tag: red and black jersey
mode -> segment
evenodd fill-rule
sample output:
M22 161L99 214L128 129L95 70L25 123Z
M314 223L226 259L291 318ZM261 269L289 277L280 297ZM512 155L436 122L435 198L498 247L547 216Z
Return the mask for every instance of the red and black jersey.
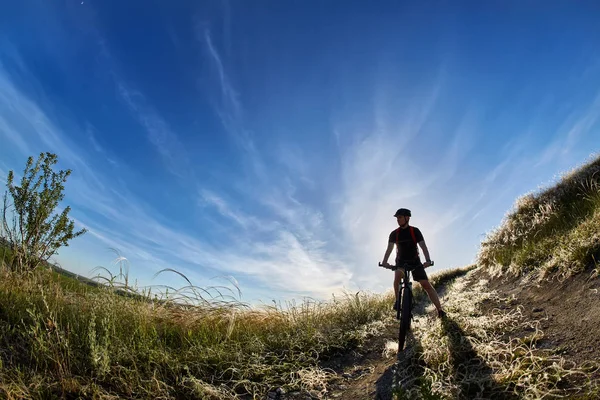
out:
M424 240L422 233L418 228L410 226L404 229L399 228L391 232L389 236L389 242L396 244L397 255L396 256L396 264L399 261L412 261L419 260L419 254L417 246L417 243Z

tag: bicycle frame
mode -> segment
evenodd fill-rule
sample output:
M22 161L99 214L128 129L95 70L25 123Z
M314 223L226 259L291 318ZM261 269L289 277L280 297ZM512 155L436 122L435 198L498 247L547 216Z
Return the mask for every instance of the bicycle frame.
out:
M401 266L397 266L391 265L388 267L379 263L379 266L395 271L398 269L404 269L404 277L398 291L396 317L400 321L398 343L398 352L403 351L406 340L406 336L410 328L413 307L412 300L413 299L412 292L411 272L415 269L416 265L407 263L406 262Z
M412 284L411 280L412 270L414 270L414 266L410 266L405 263L402 268L404 271L405 276L404 277L399 288L398 295L402 302L403 301L402 296L405 290L409 290L412 294ZM400 320L401 312L397 313L397 319ZM401 311L401 306L397 308ZM411 299L412 301L412 295Z

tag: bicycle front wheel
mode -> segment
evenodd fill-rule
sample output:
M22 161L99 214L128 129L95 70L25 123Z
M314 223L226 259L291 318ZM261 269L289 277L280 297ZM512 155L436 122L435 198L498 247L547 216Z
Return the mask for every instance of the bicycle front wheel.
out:
M403 290L402 297L401 314L399 332L399 340L398 351L404 350L406 339L407 334L410 328L411 319L412 299L412 293L409 287Z

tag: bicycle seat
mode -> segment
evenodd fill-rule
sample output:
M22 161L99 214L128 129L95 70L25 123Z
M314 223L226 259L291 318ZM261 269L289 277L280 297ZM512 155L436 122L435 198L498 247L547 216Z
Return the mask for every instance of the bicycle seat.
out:
M399 268L401 268L405 270L406 271L412 271L416 268L418 264L404 261L404 262L398 264L397 262L396 266Z

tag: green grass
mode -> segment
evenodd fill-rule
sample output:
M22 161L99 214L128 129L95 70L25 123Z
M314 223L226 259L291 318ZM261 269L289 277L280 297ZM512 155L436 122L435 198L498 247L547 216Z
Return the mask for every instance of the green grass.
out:
M107 287L93 287L48 269L22 274L0 267L0 398L49 398L58 397L79 398L204 398L209 399L264 398L268 391L281 387L288 392L299 390L325 392L332 372L321 367L323 361L361 345L393 319L391 291L382 295L359 292L321 302L306 300L301 303L252 308L235 301L200 301L196 305L164 299L154 300L152 295L124 296L114 289L123 287L115 279ZM431 281L438 284L466 272L463 268L432 276ZM190 295L185 296L171 299L187 300Z
M518 199L513 209L508 213L499 227L489 233L481 244L478 260L478 264L484 266L495 275L510 274L517 276L532 273L541 279L564 279L595 267L600 256L600 156L566 174L556 185L538 192L528 194Z
M325 303L307 301L301 304L251 310L237 303L193 307L122 296L109 289L90 288L69 278L57 278L56 273L44 270L24 276L2 268L0 283L0 397L46 398L60 395L108 398L123 397L138 398L159 397L234 398L236 393L245 393L262 398L267 390L281 386L288 390L301 389L322 389L324 383L318 367L320 361L354 346L363 340L370 325L383 319L389 312L390 296L367 295L361 292Z
M6 245L4 243L0 242L0 266L7 265L11 263L13 257L12 256L12 252L10 248Z

